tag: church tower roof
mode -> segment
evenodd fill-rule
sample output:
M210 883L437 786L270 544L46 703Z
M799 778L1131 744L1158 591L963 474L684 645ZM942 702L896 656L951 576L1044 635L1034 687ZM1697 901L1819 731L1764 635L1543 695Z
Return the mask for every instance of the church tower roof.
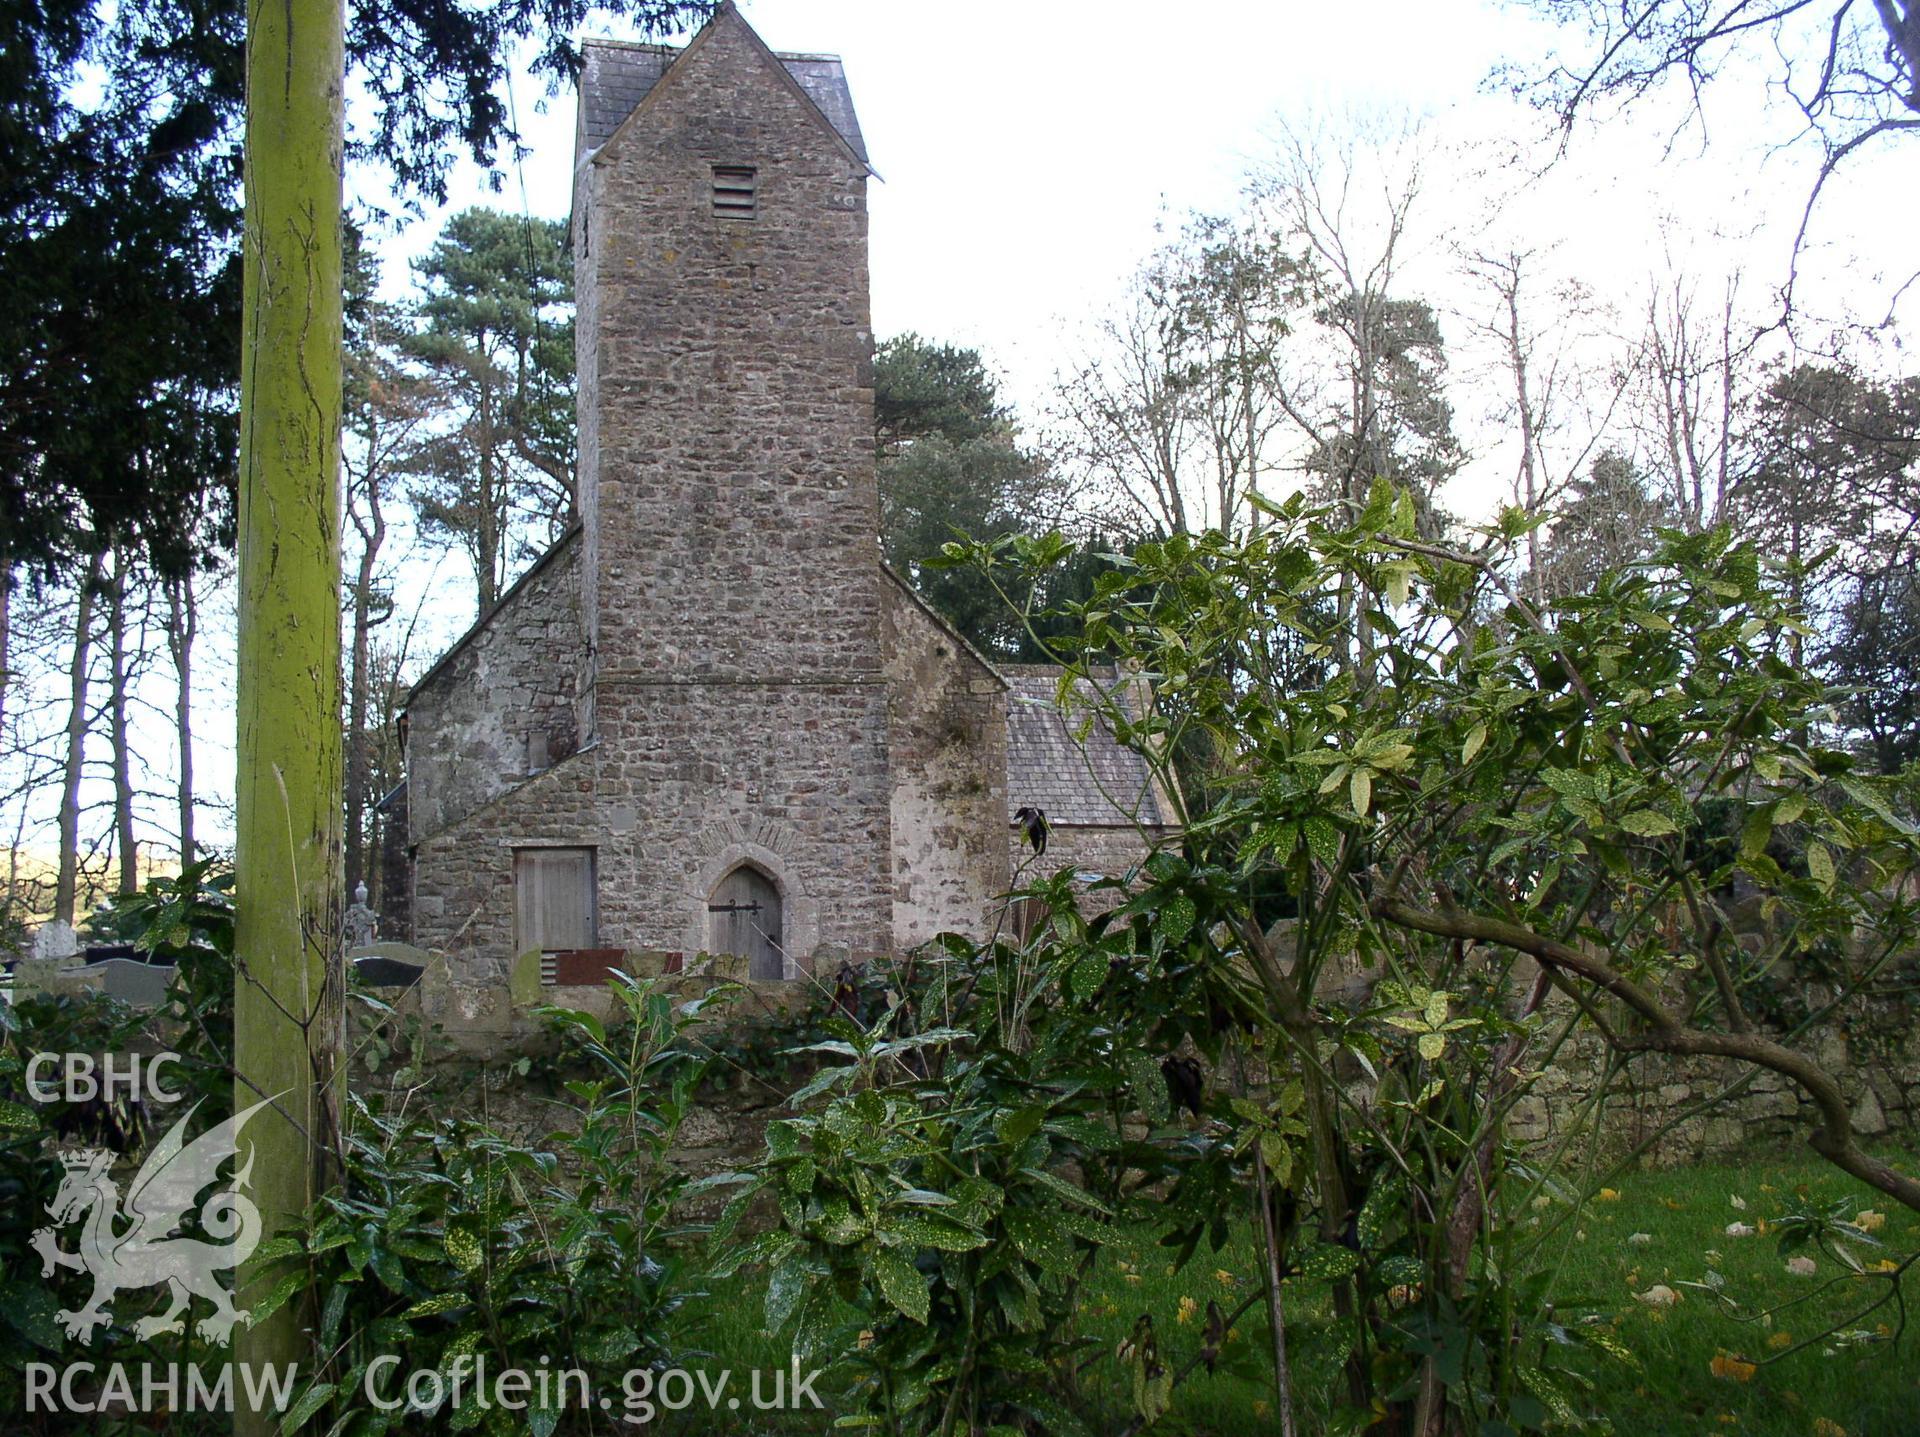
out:
M680 47L649 43L589 38L584 41L576 161L603 145L638 106L684 50ZM826 54L771 52L861 163L870 163L840 57Z

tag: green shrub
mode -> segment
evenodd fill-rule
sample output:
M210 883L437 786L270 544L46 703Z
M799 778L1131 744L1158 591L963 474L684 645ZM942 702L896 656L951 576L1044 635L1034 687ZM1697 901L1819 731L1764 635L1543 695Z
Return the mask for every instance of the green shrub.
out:
M294 1406L337 1437L438 1431L549 1432L593 1424L577 1410L579 1392L556 1383L526 1414L504 1410L471 1380L475 1368L585 1372L591 1393L619 1402L625 1373L664 1366L672 1354L671 1320L690 1282L674 1249L679 1207L691 1184L665 1160L705 1064L680 1038L720 995L679 1005L652 983L616 978L617 1021L565 1009L543 1010L561 1039L556 1063L591 1074L568 1082L560 1126L537 1139L515 1140L479 1122L389 1109L382 1099L348 1098L343 1183L314 1206L306 1235L260 1251L285 1269L257 1318L304 1292L317 1302L316 1369ZM447 1378L436 1400L388 1411L374 1401L404 1399L410 1375L431 1370ZM457 1394L451 1379L464 1358L467 1380Z

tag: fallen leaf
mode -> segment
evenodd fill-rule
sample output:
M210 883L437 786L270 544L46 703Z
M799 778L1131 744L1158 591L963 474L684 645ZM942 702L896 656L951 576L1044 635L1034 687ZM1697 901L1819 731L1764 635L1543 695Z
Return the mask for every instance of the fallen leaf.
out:
M1829 1419L1822 1417L1816 1417L1811 1430L1814 1437L1848 1437L1847 1430L1839 1424Z
M1722 1353L1715 1355L1710 1364L1710 1370L1714 1377L1745 1383L1751 1380L1757 1370L1757 1365L1727 1354Z
M1756 1228L1752 1225L1737 1221L1726 1226L1724 1232L1726 1236L1734 1238L1745 1238L1755 1234Z
M1191 1296L1183 1295L1180 1299L1176 1319L1179 1324L1189 1324L1198 1313L1198 1302Z
M1629 1235L1627 1242L1633 1245L1649 1245L1653 1240L1651 1234L1644 1232L1637 1232Z
M1746 1210L1747 1205L1744 1199L1737 1195L1730 1195L1730 1204L1734 1209L1742 1211Z
M1814 1259L1804 1256L1795 1256L1786 1261L1786 1270L1790 1273L1797 1276L1813 1276L1817 1271L1817 1264Z
M1620 1193L1609 1187L1602 1187L1594 1196L1596 1202L1616 1202L1620 1200Z
M1768 1339L1767 1345L1772 1349L1779 1350L1789 1347L1793 1344L1793 1339L1790 1333L1782 1331L1771 1334Z
M1657 1284L1645 1291L1633 1294L1636 1300L1652 1308L1670 1308L1680 1300L1679 1294L1672 1288L1664 1284Z
M1853 1219L1853 1225L1868 1233L1879 1231L1885 1224L1885 1214L1876 1210L1869 1209L1860 1211Z

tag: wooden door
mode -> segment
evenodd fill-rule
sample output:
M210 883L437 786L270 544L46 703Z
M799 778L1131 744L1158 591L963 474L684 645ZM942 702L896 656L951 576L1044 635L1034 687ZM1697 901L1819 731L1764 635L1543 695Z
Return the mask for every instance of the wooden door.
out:
M582 848L517 849L515 856L516 951L590 949L596 945L596 904L593 850Z
M776 980L785 977L781 899L772 881L755 868L744 866L734 869L719 883L709 901L709 950L715 953L737 955L748 959L748 976L758 980Z

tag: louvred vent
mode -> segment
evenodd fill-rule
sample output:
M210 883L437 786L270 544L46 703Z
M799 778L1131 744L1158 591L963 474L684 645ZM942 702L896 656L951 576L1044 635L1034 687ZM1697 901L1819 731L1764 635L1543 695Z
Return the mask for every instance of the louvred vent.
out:
M722 218L751 219L755 217L756 203L755 183L756 171L753 167L715 165L712 171L712 200L714 213Z

